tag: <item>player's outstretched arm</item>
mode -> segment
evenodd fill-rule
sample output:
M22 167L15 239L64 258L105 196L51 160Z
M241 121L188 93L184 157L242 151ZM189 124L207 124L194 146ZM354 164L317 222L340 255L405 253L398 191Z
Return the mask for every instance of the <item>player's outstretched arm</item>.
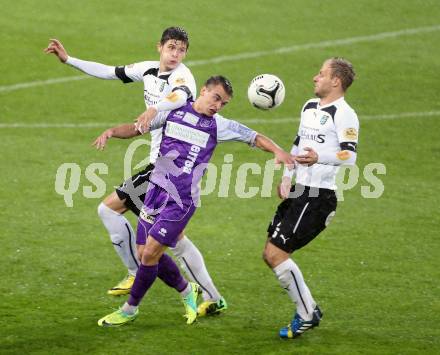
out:
M67 52L60 41L56 39L50 39L50 41L48 47L44 49L44 52L48 54L52 53L53 54L58 57L59 60L64 64L67 60L68 56Z
M141 133L136 129L135 124L129 123L131 124L125 124L107 129L99 136L95 140L92 144L94 146L99 150L103 150L105 146L108 139L112 138L118 138L122 139L131 138L136 136Z
M272 152L275 156L275 162L278 164L283 163L293 168L295 160L294 156L285 151L281 148L269 138L263 135L258 133L256 137L254 142L255 146L265 151Z
M56 39L50 39L49 46L43 51L48 54L52 53L57 56L62 63L68 64L81 71L89 75L102 79L118 79L115 72L115 67L99 63L88 61L83 60L69 56L63 46L61 42Z

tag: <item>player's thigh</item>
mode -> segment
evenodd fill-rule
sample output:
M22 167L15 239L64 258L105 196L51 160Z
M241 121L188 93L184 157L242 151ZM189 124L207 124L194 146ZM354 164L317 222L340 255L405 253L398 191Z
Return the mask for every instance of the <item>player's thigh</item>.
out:
M310 198L300 220L298 220L294 228L294 250L299 249L306 245L318 236L328 225L331 219L335 215L336 209L336 197L331 193L323 193L317 198Z
M325 214L329 206L323 208L322 201L326 200L325 196L320 196L319 198L309 197L307 193L299 196L285 200L288 205L284 206L284 213L280 218L276 219L272 228L272 233L269 233L269 242L287 253L292 253L293 251L301 248L313 240L325 227L325 220L329 212ZM333 211L337 208L335 205Z

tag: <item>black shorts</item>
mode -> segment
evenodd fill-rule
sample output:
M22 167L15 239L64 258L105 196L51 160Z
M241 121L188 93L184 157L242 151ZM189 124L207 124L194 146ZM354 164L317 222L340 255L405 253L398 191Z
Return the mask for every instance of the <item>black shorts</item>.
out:
M270 243L289 253L301 248L311 241L322 231L326 228L335 214L337 203L335 191L326 189L309 188L308 186L297 185L292 187L291 192L299 196L297 196L284 200L278 207L273 219L268 228L268 236Z
M125 181L115 190L118 196L121 200L125 200L124 205L129 209L138 216L143 205L151 172L154 168L154 164L149 164L146 168Z

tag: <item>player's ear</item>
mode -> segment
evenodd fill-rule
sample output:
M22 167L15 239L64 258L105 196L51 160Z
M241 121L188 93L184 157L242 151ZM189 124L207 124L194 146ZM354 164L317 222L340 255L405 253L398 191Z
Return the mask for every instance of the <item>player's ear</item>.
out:
M342 88L342 83L340 78L336 76L335 75L332 79L332 86L335 87L341 86Z
M203 86L200 91L200 96L204 96L207 90L207 87L205 86Z
M158 52L160 53L162 48L162 46L160 42L158 42L156 46Z

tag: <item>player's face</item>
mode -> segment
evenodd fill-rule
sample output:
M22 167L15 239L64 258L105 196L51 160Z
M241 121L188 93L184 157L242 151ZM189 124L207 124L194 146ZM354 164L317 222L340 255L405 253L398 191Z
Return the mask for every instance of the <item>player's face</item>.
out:
M158 43L158 49L160 56L160 71L169 71L174 69L182 62L186 55L187 47L185 43L181 41L171 39L167 41L162 45Z
M201 93L198 99L198 104L197 106L198 112L210 117L217 113L230 101L230 97L225 91L221 85L213 85L207 87L205 86L201 89Z
M334 77L332 79L332 72L329 61L324 63L319 72L313 79L314 83L314 92L317 97L323 98L329 95L332 91L338 84L338 78Z

